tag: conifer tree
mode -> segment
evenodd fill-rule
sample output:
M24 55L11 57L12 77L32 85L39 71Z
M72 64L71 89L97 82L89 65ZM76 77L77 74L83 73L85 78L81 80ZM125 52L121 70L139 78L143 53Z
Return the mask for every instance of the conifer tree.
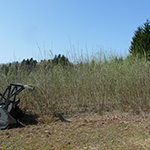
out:
M129 52L132 54L130 55L137 56L137 54L140 58L144 56L145 56L147 60L150 60L150 23L149 19L147 19L143 26L138 27L138 28L135 32L131 42L131 47L130 45Z

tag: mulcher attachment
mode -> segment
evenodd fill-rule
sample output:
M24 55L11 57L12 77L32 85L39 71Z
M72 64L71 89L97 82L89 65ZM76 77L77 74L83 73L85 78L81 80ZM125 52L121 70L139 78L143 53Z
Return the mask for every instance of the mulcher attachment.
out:
M28 89L32 89L33 91L33 87L27 85L17 84L10 84L6 89L3 94L0 93L0 123L0 129L4 129L12 125L13 125L17 124L17 120L18 120L22 113L21 109L17 106L19 104L20 100L21 99L16 100L16 96L23 90L26 88Z

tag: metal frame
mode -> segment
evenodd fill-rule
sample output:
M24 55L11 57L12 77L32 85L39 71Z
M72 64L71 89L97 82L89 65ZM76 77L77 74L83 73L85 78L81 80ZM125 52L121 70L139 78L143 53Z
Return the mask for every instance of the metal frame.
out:
M19 119L15 114L20 113L19 109L20 110L17 106L20 101L21 100L16 100L16 96L23 90L26 88L28 89L32 89L33 91L33 87L27 85L17 84L10 84L6 89L3 94L0 93L0 122L0 129L5 129L10 126L12 125L16 125L18 123L18 119Z
M3 102L4 108L6 111L8 109L8 105L11 103L13 103L14 104L16 100L16 96L23 90L26 88L28 89L32 89L33 91L33 87L27 85L17 84L10 84L6 89L3 94L0 94L1 98L0 99L0 106L2 103ZM4 100L4 103L3 101Z

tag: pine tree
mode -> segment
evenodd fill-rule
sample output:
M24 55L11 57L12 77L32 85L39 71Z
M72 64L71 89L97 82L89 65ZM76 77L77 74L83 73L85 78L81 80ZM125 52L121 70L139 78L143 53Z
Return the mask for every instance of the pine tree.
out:
M137 56L137 54L140 58L144 56L145 56L147 60L150 60L150 23L149 19L147 19L143 26L138 27L138 28L135 32L131 42L131 47L130 45L129 52L132 54L130 55Z

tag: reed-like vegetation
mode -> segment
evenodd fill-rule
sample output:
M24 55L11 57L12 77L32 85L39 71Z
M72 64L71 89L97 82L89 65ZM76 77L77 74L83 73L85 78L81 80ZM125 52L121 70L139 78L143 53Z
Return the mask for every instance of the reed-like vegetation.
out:
M150 111L150 63L145 61L145 59L131 58L131 57L123 59L117 59L117 57L112 57L108 59L92 59L86 58L81 60L74 64L66 66L59 64L52 66L50 62L46 61L43 61L37 64L37 65L33 70L29 72L25 69L15 69L11 65L7 74L3 71L1 71L0 78L0 91L3 92L6 87L10 83L19 83L31 85L35 87L34 91L26 90L19 95L21 99L21 108L25 111L30 111L36 113L40 115L45 114L50 114L54 112L63 112L70 115L73 114L86 112L91 113L95 112L101 114L105 111L111 111L115 110L124 111L131 111L135 113L140 113L144 114Z

